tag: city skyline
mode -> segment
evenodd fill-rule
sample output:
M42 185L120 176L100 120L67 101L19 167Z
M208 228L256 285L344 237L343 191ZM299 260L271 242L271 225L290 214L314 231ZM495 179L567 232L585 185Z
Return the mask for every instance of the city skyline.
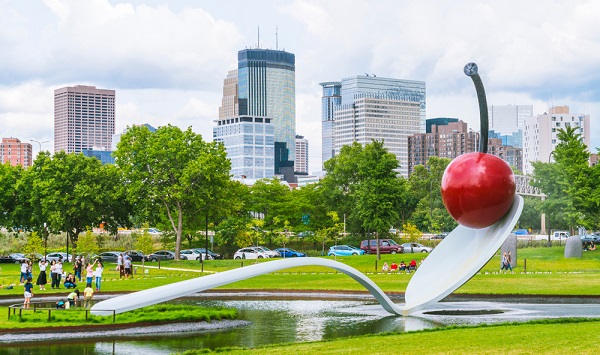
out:
M558 3L509 1L498 3L471 1L433 3L346 1L273 1L257 4L233 0L226 4L207 1L179 1L175 3L158 0L120 2L99 0L91 2L48 0L40 2L6 2L0 15L0 46L4 54L0 61L0 136L45 142L41 149L53 151L53 90L66 86L87 85L113 89L117 92L115 129L119 132L128 125L148 123L156 127L171 124L184 128L190 127L211 141L213 122L218 116L221 104L223 79L236 64L238 50L245 48L280 49L296 55L296 132L310 142L310 172L321 171L321 82L368 73L383 77L425 81L427 86L427 117L457 117L478 131L478 104L472 84L462 73L462 67L469 61L478 62L490 105L533 105L533 115L542 114L551 106L568 105L573 113L588 113L591 118L591 153L600 145L600 126L594 122L600 114L599 67L600 48L597 44L600 30L594 15L600 11L600 4L582 1ZM33 145L34 155L39 151L38 145Z

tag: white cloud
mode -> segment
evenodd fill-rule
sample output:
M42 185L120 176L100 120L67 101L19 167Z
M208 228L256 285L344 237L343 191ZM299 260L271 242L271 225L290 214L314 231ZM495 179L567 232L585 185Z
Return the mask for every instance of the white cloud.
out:
M543 112L552 104L567 104L574 110L592 114L592 146L600 146L600 128L594 122L600 114L600 23L597 19L600 2L587 0L561 2L508 0L500 2L477 0L425 2L348 0L277 0L259 3L237 0L214 2L147 0L46 0L42 2L7 2L0 13L0 133L25 140L52 138L53 90L64 85L85 84L117 90L117 131L132 123L147 123L158 126L170 123L185 128L189 126L209 140L212 135L212 121L218 115L223 81L228 71L237 67L237 51L257 43L257 25L261 28L261 48L275 48L274 27L279 27L277 47L296 54L297 132L309 139L311 170L320 170L321 123L320 119L320 82L333 81L367 72L380 76L427 81L427 117L458 117L468 122L471 127L478 127L478 107L472 83L461 71L468 61L478 62L490 104L533 104L535 112Z

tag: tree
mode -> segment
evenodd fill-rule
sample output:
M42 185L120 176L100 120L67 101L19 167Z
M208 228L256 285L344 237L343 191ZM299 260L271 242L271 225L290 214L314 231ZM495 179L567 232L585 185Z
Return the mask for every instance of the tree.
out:
M325 255L325 245L328 241L332 241L336 244L336 240L339 235L343 229L343 224L339 222L341 221L336 211L331 211L327 213L328 218L329 216L328 222L322 227L318 229L313 237L315 241L321 244L322 248L322 255Z
M193 133L190 127L185 131L173 126L170 125L158 128L153 134L145 127L132 127L123 135L115 153L116 163L122 170L127 180L129 197L139 210L145 210L148 216L151 210L161 210L160 216L155 216L166 221L175 235L175 254L178 261L185 221L192 224L191 215L198 212L199 207L209 201L200 199L210 197L211 186L221 185L222 171L229 168L229 162L226 158L222 147L216 142L208 143L203 140L201 135ZM211 168L218 167L218 172L211 176Z
M38 233L34 231L29 234L26 245L22 248L23 253L31 259L33 259L33 256L38 253L42 253L44 249L43 250L42 240L38 234Z
M411 217L406 219L417 226L416 227L422 230L427 230L431 233L437 233L452 230L457 224L447 211L443 203L441 196L441 181L445 170L451 159L435 157L430 157L426 166L420 165L416 166L408 181L410 194L408 194L408 209Z
M13 214L17 207L17 182L21 173L21 167L19 166L14 167L8 162L0 165L0 226L3 226L7 228L11 228L20 225L15 223Z
M78 241L77 248L77 254L85 254L87 260L91 260L91 255L98 253L99 248L98 244L97 237L92 231L88 229L84 234L80 236Z
M422 235L421 231L414 225L409 222L408 222L402 225L403 232L408 240L411 242L415 242L419 240Z
M138 237L135 242L135 247L136 249L141 251L146 255L151 254L153 251L153 243L154 245L152 238L147 229L144 229L143 233L139 236Z
M75 244L80 233L89 228L99 225L104 222L108 228L116 231L118 223L127 220L127 209L118 205L125 201L119 198L118 190L122 188L116 184L120 181L118 170L113 167L102 165L98 159L91 157L86 157L81 154L68 154L62 151L57 153L51 158L47 156L35 161L32 171L33 192L29 197L30 206L39 206L43 221L48 221L50 229L56 232L63 231L67 233L67 239Z
M597 226L600 203L597 192L599 185L597 168L589 166L589 158L590 154L582 139L581 134L577 133L575 128L568 126L564 129L560 129L557 136L559 141L553 153L556 163L533 162L534 170L534 186L538 187L547 195L542 207L549 217L562 217L572 232L576 226L584 226L591 229ZM550 225L561 225L558 220Z

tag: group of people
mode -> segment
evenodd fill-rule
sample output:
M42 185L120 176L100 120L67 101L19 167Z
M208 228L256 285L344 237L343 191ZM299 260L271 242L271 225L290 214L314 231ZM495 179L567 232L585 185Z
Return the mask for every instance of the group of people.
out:
M383 273L392 273L403 272L410 273L411 271L415 271L417 268L417 263L415 259L413 259L408 263L410 264L407 264L403 261L401 261L399 265L394 262L390 265L389 266L387 262L384 262L382 269Z
M80 292L78 289L74 289L67 297L66 301L60 301L56 302L56 309L65 308L70 308L76 306L78 300L80 296ZM94 294L94 290L91 283L87 283L85 288L83 292L83 307L88 308L91 304L92 299Z
M120 277L121 278L133 278L132 273L132 259L129 255L121 253L120 253L117 259L117 271L119 271Z
M511 272L513 271L512 266L512 258L511 253L509 250L508 252L504 252L501 259L501 266L500 271L503 272L504 270L508 270Z
M104 270L104 266L101 260L96 260L92 263L89 262L85 263L85 258L78 256L73 266L74 273L69 273L65 276L64 285L65 289L75 289L69 294L68 299L73 299L74 304L79 296L79 291L77 288L77 282L81 282L82 277L83 265L85 265L86 285L84 292L84 298L86 306L93 296L94 290L92 286L95 277L95 291L100 291L102 282L102 275ZM38 285L40 290L44 290L48 282L47 271L49 265L51 284L52 289L60 289L61 280L64 273L62 259L53 260L48 264L47 260L43 259L38 262L39 268L39 273L35 284ZM21 281L24 285L25 290L24 295L24 308L29 308L30 300L33 296L33 278L30 260L24 260L21 264ZM64 301L62 306L64 307Z

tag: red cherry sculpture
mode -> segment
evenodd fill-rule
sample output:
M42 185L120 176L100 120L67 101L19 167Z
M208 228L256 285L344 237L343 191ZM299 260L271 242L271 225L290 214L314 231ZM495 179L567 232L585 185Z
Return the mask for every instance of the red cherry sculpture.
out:
M516 188L514 175L509 165L501 159L489 154L476 152L461 155L452 161L445 170L441 185L441 192L444 205L452 217L460 224L468 227L477 229L487 227L495 223L507 213L513 202Z
M487 154L488 142L488 111L484 88L475 63L468 63L464 68L464 73L472 79L475 86L479 102L480 120L481 129L480 133L479 152L463 154L452 161L446 169L442 178L441 194L444 205L452 217L461 225L472 228L484 228L492 225L500 220L508 211L513 203L516 187L513 173L509 165L498 157Z

